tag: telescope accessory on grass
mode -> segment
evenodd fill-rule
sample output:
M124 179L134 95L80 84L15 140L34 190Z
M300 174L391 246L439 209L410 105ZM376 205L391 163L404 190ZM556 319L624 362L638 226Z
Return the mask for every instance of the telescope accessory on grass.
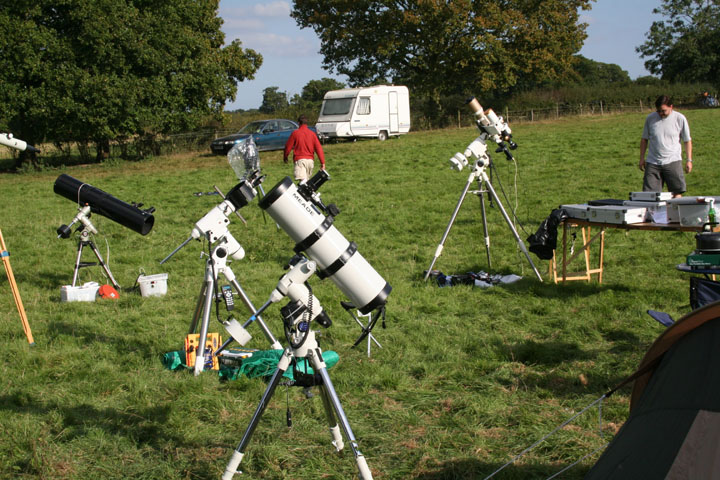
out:
M305 183L297 187L288 176L280 182L259 202L259 206L268 213L296 244L293 250L297 253L303 252L317 264L319 278L330 278L338 287L357 307L363 314L385 305L392 288L374 269L357 250L357 245L347 240L333 224L335 217L339 212L336 206L323 204L317 191L322 184L330 178L326 170L322 170Z

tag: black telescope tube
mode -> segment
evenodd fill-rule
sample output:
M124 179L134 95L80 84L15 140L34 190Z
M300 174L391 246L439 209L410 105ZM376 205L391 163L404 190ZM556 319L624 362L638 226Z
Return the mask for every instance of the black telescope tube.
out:
M154 218L150 210L142 210L137 207L124 202L105 192L93 186L80 181L66 174L62 174L55 180L54 189L55 193L81 205L89 205L92 212L102 215L142 235L149 233L154 224Z

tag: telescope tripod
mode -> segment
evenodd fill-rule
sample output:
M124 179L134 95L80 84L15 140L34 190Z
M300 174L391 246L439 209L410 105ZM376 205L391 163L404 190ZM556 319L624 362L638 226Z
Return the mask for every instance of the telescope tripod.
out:
M533 262L528 251L518 233L498 196L487 174L486 169L489 164L480 159L473 166L462 193L453 212L440 242L437 247L432 261L423 279L427 280L437 260L441 254L453 224L473 182L477 181L479 190L472 192L478 195L480 199L484 236L484 240L488 263L488 267L491 268L490 244L490 239L488 231L484 193L489 193L491 198L497 205L504 219L512 233L519 247L524 254L538 279L542 282L542 277Z
M203 371L205 362L205 344L207 339L210 317L213 303L218 300L217 285L218 276L222 274L235 290L249 310L255 315L257 310L238 282L232 269L227 265L228 253L225 242L220 241L214 246L206 263L204 278L189 331L191 334L195 332L200 321L198 350L194 367L194 375L198 375ZM270 342L273 349L282 349L281 345L259 316L255 318L264 334ZM226 306L234 305L232 289L225 290L221 295L226 299ZM213 355L227 347L228 341L216 351Z
M72 282L72 287L76 286L79 270L81 268L97 265L95 262L81 262L81 259L83 250L86 246L91 248L97 259L99 265L103 268L113 286L117 289L121 289L119 285L112 274L108 266L104 261L93 241L90 238L90 231L88 227L86 227L81 230L79 239L75 264Z
M18 312L20 316L23 328L30 346L34 346L35 344L27 317L12 269L9 258L10 254L6 247L2 233L0 229L0 256L4 265L5 269L11 288Z
M321 396L326 413L330 432L332 437L332 444L338 453L343 450L344 444L340 431L341 427L353 452L359 472L359 478L363 480L372 480L372 475L365 458L361 452L340 402L329 375L313 330L308 330L305 342L297 348L287 347L284 351L276 369L239 444L229 462L221 480L231 480L236 473L241 473L238 468L245 454L246 448L271 398L283 375L291 365L296 363L300 359L306 359L306 364L310 363L315 373L315 379L320 389Z

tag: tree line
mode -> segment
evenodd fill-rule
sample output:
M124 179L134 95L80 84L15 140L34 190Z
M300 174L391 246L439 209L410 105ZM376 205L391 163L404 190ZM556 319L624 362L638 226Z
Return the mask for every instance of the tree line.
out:
M347 76L349 87L388 83L407 85L412 92L413 107L431 125L455 113L466 97L475 94L496 108L546 101L561 102L573 92L638 91L682 82L715 86L720 82L720 4L715 0L664 0L654 12L664 17L653 24L637 51L654 77L633 80L617 65L600 63L577 55L586 37L586 25L580 21L580 12L591 9L592 0L537 0L518 2L491 0L458 0L446 3L421 0L294 0L291 15L300 27L314 29L320 40L324 66L330 72ZM253 78L262 63L262 56L236 40L226 45L218 12L218 0L181 0L167 1L125 0L0 0L0 131L9 131L32 143L50 142L61 148L74 143L88 153L92 145L99 160L107 154L109 143L135 146L134 155L151 154L155 137L194 129L212 120L222 122L225 103L234 100L238 82ZM276 87L267 87L259 111L269 114L287 108L318 110L324 92L346 86L326 77L306 84L301 94L290 97Z

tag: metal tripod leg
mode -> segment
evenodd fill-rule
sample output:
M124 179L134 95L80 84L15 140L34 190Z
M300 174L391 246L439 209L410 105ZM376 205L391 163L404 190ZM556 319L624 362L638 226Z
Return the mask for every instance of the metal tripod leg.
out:
M352 448L359 471L359 475L362 480L372 480L372 475L365 459L359 449L358 445L343 409L338 398L327 371L320 348L316 347L309 352L307 358L311 363L315 372L322 377L321 393L328 418L328 423L336 450L340 451L344 446L336 419L338 420L346 437ZM221 480L231 480L236 473L240 473L238 468L245 454L245 450L282 376L289 366L295 355L290 348L286 348L271 379L241 440L230 460L223 475Z
M230 460L222 477L222 480L231 480L236 473L239 473L238 468L245 454L245 450L272 396L283 375L289 366L292 358L292 352L290 348L286 348L271 379L241 440Z
M82 240L79 241L73 276L72 286L74 287L77 281L79 270L81 266L81 258L83 249L86 245L89 246L95 255L100 265L105 272L113 286L118 290L120 287L111 272L94 243L90 240Z
M542 277L534 264L530 255L506 211L496 193L485 172L482 172L481 175L487 187L498 206L508 226L512 232L520 248L524 254L537 277L540 282L542 282Z
M338 452L342 451L344 447L343 439L341 433L328 392L324 385L320 385L319 387L328 422L329 430L333 441L331 442Z
M466 196L472 182L475 178L475 174L471 173L461 195L451 216L451 218L448 224L440 242L437 247L432 261L424 277L425 282L427 280L432 270L434 265L441 254L446 240L462 204Z
M246 306L255 317L255 323L256 321L270 343L272 349L279 350L283 350L282 346L272 333L259 315L256 315L257 310L234 276L234 274L227 266L223 271L224 275L236 290ZM215 355L219 355L224 350L235 340L231 336L215 351Z
M487 256L488 268L491 271L492 267L490 251L490 240L486 212L485 200L483 194L487 191L483 189L484 180L482 176L478 178L479 194L483 227L484 237L486 252Z
M209 264L206 269L205 280L205 293L200 331L198 342L198 350L195 361L194 370L194 375L197 376L203 371L205 360L205 346L206 342L212 305L215 294L215 279L213 275L212 268Z
M83 247L84 247L84 242L80 241L79 243L78 241L78 246L75 263L72 284L73 288L76 284L78 276L80 265Z
M194 333L200 320L199 350L202 350L202 357L198 354L194 368L195 376L204 370L204 347L207 337L213 301L215 299L218 274L222 274L235 289L246 306L254 315L258 311L240 285L230 267L216 264L211 258L206 264L205 279L200 291L189 333ZM270 343L273 349L282 349L281 345L271 332L260 316L255 319ZM233 341L229 339L212 354L216 355L223 350ZM199 362L202 358L203 362Z
M119 285L113 276L109 268L104 261L93 241L87 241L88 244L94 253L103 269L108 276L111 282L115 288L119 289L120 287Z
M338 397L332 383L325 364L322 358L322 354L320 348L316 348L310 359L316 373L319 373L322 379L322 387L324 390L339 422L352 449L359 471L359 477L363 480L372 480L372 475L368 466L365 458L359 449L359 447Z
M196 332L198 322L202 314L202 310L204 305L207 283L203 280L196 304L193 316L188 333L192 334Z

